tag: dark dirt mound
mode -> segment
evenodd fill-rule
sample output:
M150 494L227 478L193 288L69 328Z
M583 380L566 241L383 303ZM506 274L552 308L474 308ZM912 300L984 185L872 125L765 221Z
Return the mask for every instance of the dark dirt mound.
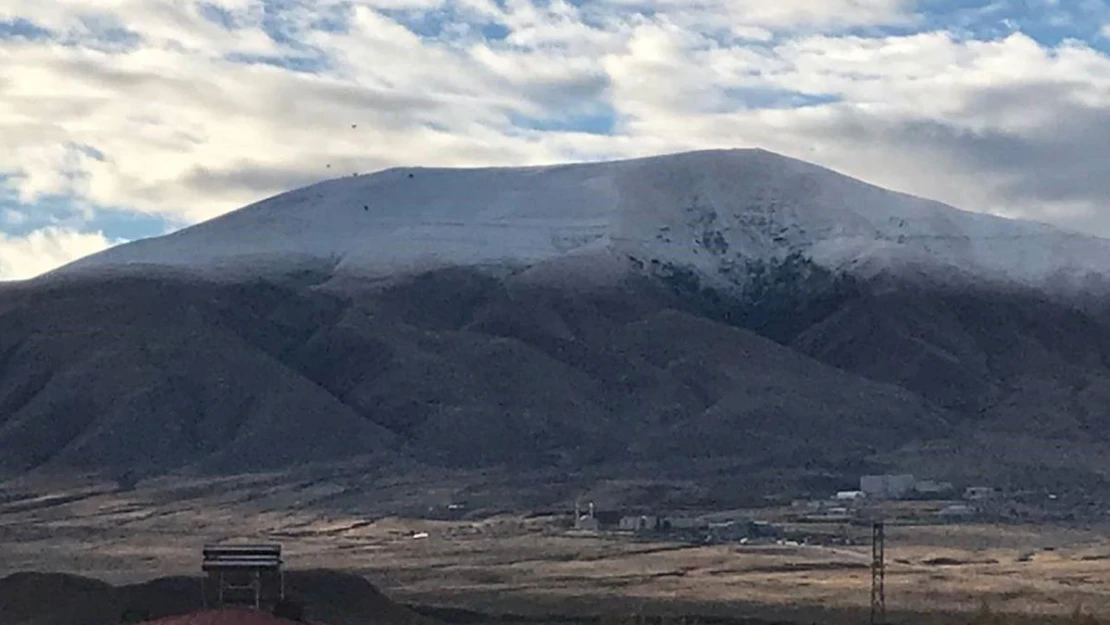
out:
M3 625L114 625L121 622L139 622L193 613L203 610L200 579L183 577L161 578L140 584L116 587L97 580L73 575L45 573L18 573L0 579L0 612L3 616ZM436 621L393 602L360 576L325 570L288 571L286 577L287 593L290 598L304 607L306 620L334 625L352 625L370 622L382 625L433 625Z
M392 625L435 625L436 621L390 600L365 578L356 575L323 569L288 572L286 576L290 598L304 605L307 618L335 625L360 624L369 622Z
M116 589L107 583L74 575L28 572L14 574L0 579L0 612L5 624L20 625L24 624L51 625L90 623L118 623L120 612L115 613L115 620L93 621L81 620L78 616L83 610L91 614L100 612L105 598L114 594Z
M168 617L151 621L143 621L143 625L293 625L294 621L276 617L267 613L246 609L223 609L198 612L182 615Z

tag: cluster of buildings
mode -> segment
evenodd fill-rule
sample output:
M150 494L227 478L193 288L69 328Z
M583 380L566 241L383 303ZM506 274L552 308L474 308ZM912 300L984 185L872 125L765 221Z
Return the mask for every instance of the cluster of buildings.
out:
M961 490L950 483L931 480L920 480L911 474L878 474L861 476L858 490L838 491L827 501L803 501L794 503L794 507L807 511L812 520L832 520L845 521L853 519L863 510L869 509L884 502L899 501L943 501L948 503L934 513L937 518L943 520L952 520L972 517L981 513L989 502L995 501L1000 495L995 488L988 486L969 486Z
M948 498L955 494L955 488L951 483L928 480L918 480L913 474L880 474L862 476L859 481L859 490L838 491L833 498L843 501L848 501L862 499L888 500L911 499Z
M585 509L577 504L574 515L574 528L580 530L617 532L638 535L665 535L669 537L696 540L703 542L744 542L754 539L769 539L778 538L780 533L776 527L769 523L741 518L726 518L719 514L708 516L700 516L677 514L628 514L617 511L598 511L591 501Z
M932 499L941 500L962 499L970 501L984 501L994 499L998 494L994 487L986 486L969 486L958 492L952 483L929 480L918 480L913 474L880 474L861 476L859 483L859 489L855 491L841 491L836 494L836 499L848 499L865 498L881 500Z
M887 516L895 502L921 501L924 505L896 508L918 519L921 514L931 515L938 521L955 521L980 517L993 511L1001 499L997 490L989 486L970 486L960 489L951 483L917 478L911 474L877 474L861 476L858 489L837 492L827 499L795 501L784 520L802 522L852 522L865 520L871 515ZM749 542L763 540L782 541L788 538L782 528L771 523L717 513L700 516L684 514L632 514L609 510L599 511L592 502L584 506L576 503L572 525L576 530L658 536L702 542ZM936 502L928 506L923 502Z

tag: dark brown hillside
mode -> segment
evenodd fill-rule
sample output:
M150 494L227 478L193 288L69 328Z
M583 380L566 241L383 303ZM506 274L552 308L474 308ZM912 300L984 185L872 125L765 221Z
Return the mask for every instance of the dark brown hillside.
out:
M647 460L671 471L688 472L697 458L734 457L789 464L806 455L809 465L826 455L844 457L894 449L909 440L945 435L949 417L905 390L849 375L747 331L674 310L675 301L650 284L632 282L610 293L520 286L461 269L400 282L382 290L341 291L261 282L234 284L138 279L73 282L61 287L23 285L0 292L0 470L14 474L37 468L148 475L180 468L242 472L373 454L446 467L504 466L530 468Z

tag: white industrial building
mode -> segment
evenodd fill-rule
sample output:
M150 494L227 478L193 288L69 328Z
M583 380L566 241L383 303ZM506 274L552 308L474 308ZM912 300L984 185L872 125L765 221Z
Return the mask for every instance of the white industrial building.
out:
M916 480L912 474L884 474L882 475L865 475L860 478L860 489L867 497L877 499L898 499L906 497L914 491Z

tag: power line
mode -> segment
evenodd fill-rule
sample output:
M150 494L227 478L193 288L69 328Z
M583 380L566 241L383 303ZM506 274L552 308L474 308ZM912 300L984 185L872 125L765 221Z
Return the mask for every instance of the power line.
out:
M870 617L870 625L879 625L886 622L885 596L885 537L884 524L881 520L872 524L871 604Z

